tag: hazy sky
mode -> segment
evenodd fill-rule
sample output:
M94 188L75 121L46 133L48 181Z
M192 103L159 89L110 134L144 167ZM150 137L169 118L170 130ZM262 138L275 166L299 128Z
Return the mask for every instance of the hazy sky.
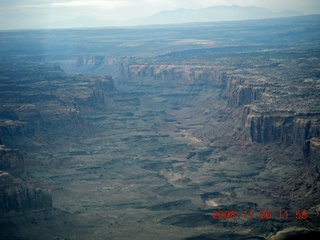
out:
M125 20L135 18L142 18L163 10L171 10L179 8L184 8L197 9L217 5L229 5L236 4L240 6L251 6L266 7L273 11L294 10L309 14L320 13L320 0L0 0L0 29L23 28L32 28L45 25L51 22L75 18L78 16L87 16L102 20Z

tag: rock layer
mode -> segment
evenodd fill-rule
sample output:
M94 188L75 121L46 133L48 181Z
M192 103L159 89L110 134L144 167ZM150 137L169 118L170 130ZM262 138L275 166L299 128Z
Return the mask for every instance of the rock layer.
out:
M22 154L19 150L9 149L4 147L6 146L1 145L0 148L0 171L3 171L10 172L12 175L17 176L21 175L24 171L24 159Z
M320 166L320 138L316 138L314 137L309 140L306 141L304 147L304 152L305 158L308 164Z
M123 81L128 82L137 81L151 83L161 82L164 84L181 84L204 85L207 87L219 87L223 91L220 97L226 97L228 105L232 107L243 107L243 113L242 119L245 131L245 139L252 142L264 143L277 142L289 145L295 144L302 148L308 140L314 137L320 138L320 106L319 102L320 96L317 90L319 87L316 80L299 81L295 79L291 81L285 81L275 78L270 78L257 74L239 73L229 68L224 68L206 65L201 66L187 65L179 65L161 64L157 65L131 64L125 63L121 65L120 72ZM308 154L308 162L317 163L317 155L313 154Z
M24 158L22 154L19 150L11 149L6 148L4 145L1 145L0 152L0 213L15 212L19 212L31 209L35 209L52 208L52 198L48 191L43 186L39 187L33 180L27 179L24 175Z
M112 78L108 77L88 77L80 75L74 76L68 76L55 64L44 64L33 62L18 62L14 61L10 62L1 63L1 70L0 85L2 92L0 96L1 105L0 108L0 134L1 144L17 147L20 141L32 142L34 140L39 142L38 138L54 137L60 134L65 134L75 129L78 131L83 121L81 114L88 109L102 108L106 108L107 95L115 89ZM20 150L7 148L3 145L0 146L0 212L18 212L30 209L40 209L52 207L52 198L45 186L39 186L31 179L24 174L24 158Z
M23 182L20 178L16 178L6 172L0 172L0 212L4 213L7 212L18 212L30 209L35 209L52 208L52 199L48 192L38 187L34 186L34 184L28 183Z
M221 71L210 66L201 66L179 65L142 65L129 64L123 63L120 68L120 74L123 81L135 81L144 82L142 81L151 82L160 82L162 81L175 83L194 84L209 84L214 86L218 86L223 88L226 86L227 76L225 71Z
M6 142L5 138L20 137L22 136L29 137L39 134L44 130L46 131L50 128L55 131L60 130L67 131L82 123L81 115L81 111L89 107L107 107L106 103L108 94L115 90L114 84L112 78L108 77L89 77L81 75L73 76L66 76L59 66L47 64L18 62L13 61L9 63L2 63L1 73L2 73L0 85L2 92L0 99L2 103L0 107L0 137ZM5 65L12 64L9 66Z

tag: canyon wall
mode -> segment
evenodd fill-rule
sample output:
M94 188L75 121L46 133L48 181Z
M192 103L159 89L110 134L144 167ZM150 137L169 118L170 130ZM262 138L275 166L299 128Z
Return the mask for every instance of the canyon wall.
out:
M5 138L11 138L15 136L22 136L29 137L34 136L49 127L54 129L55 131L61 128L69 129L82 122L81 115L81 111L91 107L95 108L99 107L103 108L108 107L106 99L109 93L115 91L115 86L111 77L90 77L81 75L71 76L67 76L58 65L43 64L37 63L28 63L12 62L10 66L5 66L11 63L2 63L0 71L5 73L1 77L1 87L3 90L0 99L2 103L0 107L0 137L5 143Z
M16 176L20 176L24 171L24 159L22 154L19 150L15 149L11 149L5 148L5 146L4 145L0 145L0 171L10 172L12 175Z
M58 62L60 67L64 70L64 72L70 75L77 75L79 74L99 76L116 76L119 74L118 59L114 57L110 56L102 55L77 55L75 56L68 56L62 59L56 59L53 57L49 60L53 62Z
M47 189L43 186L32 181L24 176L24 159L23 155L20 150L7 148L3 145L0 145L0 213L5 213L9 212L11 213L18 212L30 209L44 209L52 207L52 198Z
M305 142L304 151L305 159L306 159L308 164L310 165L314 165L319 166L320 164L320 139L315 137L314 137Z
M270 78L257 74L250 74L240 73L234 69L226 68L222 69L214 66L174 65L166 64L160 65L131 64L125 63L120 66L120 73L121 81L126 82L136 81L150 83L162 82L165 84L198 84L207 87L218 87L225 91L220 96L226 98L229 106L237 108L239 107L243 108L242 120L244 129L244 136L247 141L262 143L270 143L271 142L289 145L294 144L305 149L306 162L319 165L319 157L316 143L320 137L320 109L319 104L320 94L314 89L317 89L316 81L285 81L275 78Z
M159 82L163 81L167 82L189 84L210 84L214 86L225 88L227 79L227 75L225 71L221 71L217 69L213 68L209 66L201 66L179 65L133 65L124 63L120 65L120 73L121 81L128 82L132 81L147 82Z
M52 207L52 198L48 191L48 190L38 187L37 184L32 183L13 176L9 173L0 171L0 213L9 213L19 212L31 209L46 209Z
M306 140L309 140L313 137L320 137L320 131L319 116L314 116L307 118L307 116L296 116L292 114L278 112L270 113L258 113L250 112L245 118L245 127L247 139L256 142L278 142L288 144L295 144L303 146Z
M111 77L89 77L81 75L73 76L67 76L58 65L26 62L14 62L4 62L0 64L0 71L1 73L0 82L2 93L0 97L1 104L0 109L0 213L13 213L33 209L43 209L52 208L52 198L49 192L45 186L31 178L25 172L24 157L21 151L15 148L19 145L20 141L25 141L22 145L32 146L32 142L47 137L64 136L74 129L78 131L83 121L81 112L91 109L107 108L107 98L109 93L115 91L115 86Z

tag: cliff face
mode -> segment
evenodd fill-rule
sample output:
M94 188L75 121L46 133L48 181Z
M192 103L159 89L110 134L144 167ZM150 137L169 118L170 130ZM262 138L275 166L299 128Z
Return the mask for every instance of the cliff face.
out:
M302 149L305 145L306 157L306 163L318 164L317 155L309 154L310 144L312 139L320 139L320 124L319 93L314 91L318 86L311 84L296 83L295 87L279 86L268 86L262 95L260 101L252 101L250 105L244 106L242 119L244 124L246 139L253 142L272 142L283 143L289 145L294 144Z
M242 120L245 131L245 139L252 142L267 143L274 142L288 144L286 145L295 144L300 147L306 146L305 149L311 149L311 143L315 143L315 138L320 138L320 119L319 96L317 81L302 81L298 80L286 81L274 78L268 78L260 75L244 74L236 74L230 69L222 69L212 66L176 65L164 65L122 64L120 68L120 73L124 82L136 81L143 82L164 82L164 84L200 84L209 87L218 87L224 90L223 96L227 98L228 105L232 107L242 107L243 111ZM318 155L306 150L307 162L317 163L316 159ZM312 144L312 150L316 146Z
M114 57L103 55L83 55L79 56L73 56L69 58L63 59L56 59L53 61L57 62L58 60L60 66L67 74L74 75L82 74L87 75L104 76L109 75L113 76L114 75L118 75L119 72L118 59Z
M52 208L52 198L46 190L39 188L30 183L26 183L19 178L15 178L7 172L0 172L0 213L13 212L18 212L30 209L35 209Z
M209 84L220 87L225 88L227 79L227 75L225 71L221 71L213 68L209 66L201 66L179 65L138 65L122 64L120 68L120 74L123 81L140 81L150 82L161 81L177 83L192 84Z
M2 93L0 97L1 104L0 109L0 137L4 140L8 137L23 136L28 137L36 135L40 129L44 129L50 127L57 129L63 127L70 128L67 126L81 123L81 112L84 108L91 107L106 107L106 99L109 93L115 90L114 84L112 78L108 77L88 77L80 75L74 76L66 76L59 66L46 64L13 62L0 64L1 80L1 85Z
M261 114L251 113L246 116L245 125L247 139L256 142L281 142L287 144L292 144L303 145L305 141L314 137L319 137L319 131L320 127L318 122L318 118L310 119L303 119L299 117L292 115L286 115L281 113L269 114Z
M3 144L9 145L16 148L20 141L28 142L48 135L65 134L73 129L78 129L82 122L81 114L88 109L105 108L107 98L109 93L115 90L114 84L112 78L108 77L88 77L80 75L74 76L68 76L56 65L44 64L27 62L2 62L0 65L0 87L1 91L0 98L1 103L0 110L0 137L1 141L0 150L0 213L19 212L31 209L43 209L52 207L52 198L45 186L37 183L25 174L24 158L22 153L17 149L6 148Z
M229 92L228 101L228 105L238 107L246 104L249 104L257 100L261 100L262 98L262 94L264 93L265 89L264 87L248 86L243 86L239 85L241 86L237 86L235 90Z
M24 158L22 154L19 150L6 148L3 144L0 147L0 213L13 212L18 212L30 209L35 209L52 208L52 197L46 189L42 187L41 188L34 183L24 177Z
M120 73L123 80L128 82L132 81L159 82L163 81L175 84L179 83L188 84L198 84L207 85L211 87L218 87L226 90L225 94L228 98L228 104L231 106L237 107L252 103L254 101L263 99L261 98L266 89L264 86L264 82L259 79L249 77L249 78L239 75L233 75L225 69L220 69L210 66L171 65L136 65L122 64L120 68Z
M311 138L311 139L306 141L304 147L304 153L307 164L312 165L320 166L320 138ZM320 168L319 169L320 171Z
M27 122L15 121L14 121L10 119L1 119L0 122L0 136L30 136L34 134L34 130Z
M24 159L22 153L18 150L8 149L1 145L0 152L0 171L3 171L10 172L12 175L17 176L21 175L24 171Z

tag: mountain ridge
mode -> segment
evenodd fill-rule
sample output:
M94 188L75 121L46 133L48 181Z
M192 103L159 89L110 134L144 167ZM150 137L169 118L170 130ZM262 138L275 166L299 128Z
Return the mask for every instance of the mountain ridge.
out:
M179 9L168 11L162 11L155 14L149 17L131 21L131 24L139 24L144 25L144 21L150 24L173 24L177 23L198 22L230 21L239 20L253 19L274 18L295 16L304 15L300 12L292 11L289 10L278 12L271 11L270 9L253 6L249 6L243 7L236 5L229 6L227 5L218 5L194 10L192 9Z
M58 21L44 27L47 28L73 28L102 27L125 26L151 25L154 24L175 24L195 22L207 22L230 21L244 20L257 19L276 18L298 16L304 15L303 13L295 11L287 10L279 12L274 12L267 8L262 8L254 6L247 6L243 7L236 5L220 5L197 9L180 8L173 10L164 10L147 17L122 21L110 20L100 20L92 17L84 16L79 16L76 18L62 21Z

